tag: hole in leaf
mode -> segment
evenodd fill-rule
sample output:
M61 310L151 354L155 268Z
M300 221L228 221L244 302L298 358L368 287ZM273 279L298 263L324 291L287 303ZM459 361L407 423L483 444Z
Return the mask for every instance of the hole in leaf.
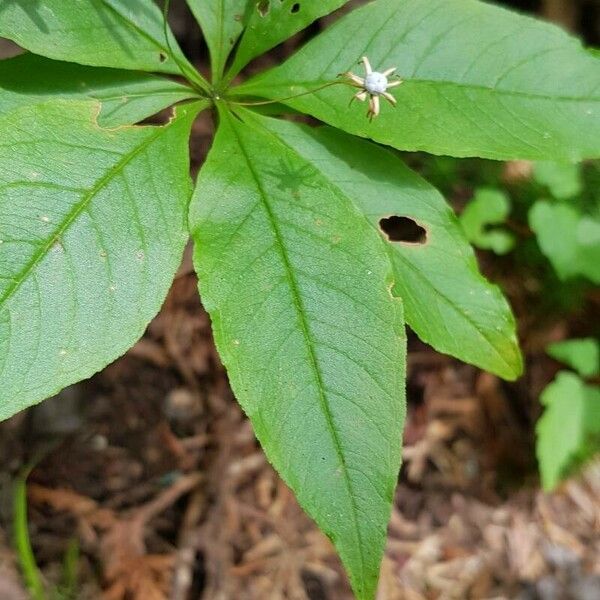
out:
M159 59L161 63L166 61L167 60L167 56L166 54L161 52L160 54L159 52Z
M300 3L295 3L291 8L291 13L294 14L298 13L300 9Z
M155 126L166 125L170 123L173 118L174 114L174 107L169 107L157 113L146 118L139 122L140 125L151 125Z
M395 242L402 242L416 244L424 244L427 240L427 231L411 218L394 215L380 219L379 224L380 228L390 241Z
M268 15L270 8L270 1L268 0L261 0L257 5L257 9L261 17L265 17Z

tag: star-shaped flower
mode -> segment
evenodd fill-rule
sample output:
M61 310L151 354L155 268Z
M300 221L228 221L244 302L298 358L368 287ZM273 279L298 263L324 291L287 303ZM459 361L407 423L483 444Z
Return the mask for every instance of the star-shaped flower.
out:
M373 71L368 59L365 55L359 62L363 63L365 71L365 77L363 78L356 75L350 71L342 74L347 80L350 85L361 89L353 96L352 100L357 99L364 102L369 97L369 110L367 114L370 120L379 115L380 111L380 102L379 97L382 96L395 107L396 103L396 98L386 90L399 86L403 82L400 78L390 82L387 78L396 71L396 67L391 68L381 72Z

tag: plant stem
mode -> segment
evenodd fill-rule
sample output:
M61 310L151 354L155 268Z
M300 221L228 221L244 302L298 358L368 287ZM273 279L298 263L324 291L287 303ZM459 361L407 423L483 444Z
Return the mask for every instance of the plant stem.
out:
M242 106L260 106L274 104L315 93L323 89L337 85L349 85L347 81L340 80L331 81L316 88L292 95L280 98L261 101L238 101L227 99L228 103Z
M27 493L26 482L28 476L32 469L31 465L26 467L16 480L13 502L14 515L13 516L14 536L18 559L28 589L33 600L48 600L45 591L31 545L28 528Z

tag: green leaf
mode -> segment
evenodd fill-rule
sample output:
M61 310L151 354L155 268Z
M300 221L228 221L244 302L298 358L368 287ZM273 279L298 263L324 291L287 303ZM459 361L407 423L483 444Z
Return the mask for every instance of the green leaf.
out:
M53 98L92 99L99 100L102 106L98 121L101 126L112 127L136 123L175 103L198 96L192 88L167 79L140 72L84 66L47 59L30 53L26 53L11 59L0 61L0 113L4 114L20 106L35 104Z
M352 12L309 43L284 64L240 86L233 93L279 98L307 92L334 80L340 73L350 70L359 73L358 60L366 54L377 71L397 66L397 74L406 82L391 91L399 103L395 109L383 101L382 114L370 124L362 102L348 103L356 89L338 85L285 102L291 106L346 131L406 150L424 150L432 153L459 156L479 156L496 159L523 158L575 161L581 158L600 156L600 60L582 48L581 43L556 27L475 0L376 0Z
M591 338L586 338L582 339L575 339L558 342L551 344L546 350L551 357L568 365L574 369L583 377L592 377L600 374L600 345L597 339Z
M98 102L50 101L38 105L21 107L0 118L0 420L7 417L98 371L127 350L142 334L148 322L158 311L178 266L187 237L186 211L190 192L188 136L192 120L200 106L182 107L174 120L164 127L126 127L110 130L101 129L94 120L99 110Z
M250 8L251 0L186 0L201 27L204 36L210 51L211 67L213 74L213 82L219 81L223 72L228 56L243 30L247 12Z
M213 147L201 171L190 216L202 300L211 316L216 343L236 396L249 417L266 454L306 510L333 541L347 569L358 600L373 599L400 462L401 436L404 418L405 342L401 303L390 294L392 272L382 241L345 195L306 160L251 119L246 123L221 109L221 120Z
M510 200L506 194L500 190L489 188L477 189L473 199L469 202L460 216L460 222L467 238L471 243L480 248L491 250L499 255L506 254L514 247L515 241L514 236L508 231L498 228L489 227L504 223L510 214Z
M245 66L254 58L264 53L303 29L319 18L332 12L345 4L348 0L320 0L316 2L312 0L252 0L251 5L251 11L247 20L246 28L243 34L231 68L228 73L228 80L232 79Z
M564 280L578 276L586 277L595 283L600 283L600 219L581 215L576 208L565 204L553 204L547 201L542 200L535 203L529 213L529 222L530 226L537 236L537 240L541 250L550 261L559 277Z
M548 161L535 162L533 174L534 178L539 184L547 187L555 199L569 199L579 195L583 190L583 182L582 178L581 165L569 163L560 163Z
M596 386L588 386L575 374L568 372L560 372L555 380L542 393L541 402L547 407L536 425L537 439L537 453L544 489L552 490L570 470L574 463L579 463L589 458L600 449L600 388Z
M22 47L33 52L50 58L88 65L178 74L182 72L178 63L183 66L185 73L198 83L199 75L183 55L172 33L168 30L170 49L165 37L163 16L153 0L79 0L75 1L55 0L11 0L0 5L0 36L13 40Z
M298 153L365 214L379 233L382 218L394 227L394 223L421 227L425 243L410 243L386 239L395 272L394 294L402 298L407 322L419 337L439 350L498 374L507 379L515 379L522 372L522 362L515 331L515 322L508 305L498 288L485 280L479 272L474 255L452 210L434 188L404 165L398 157L385 149L328 127L312 128L274 119L261 118L260 122L278 137L281 142Z

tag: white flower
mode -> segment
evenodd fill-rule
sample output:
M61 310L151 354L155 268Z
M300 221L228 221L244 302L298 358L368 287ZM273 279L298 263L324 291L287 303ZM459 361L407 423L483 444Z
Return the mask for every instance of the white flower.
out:
M389 82L388 77L394 73L396 69L395 67L386 70L382 72L373 71L368 59L365 55L359 62L363 63L365 71L365 78L360 77L351 72L347 72L341 75L347 78L348 83L361 89L353 96L352 100L357 99L364 102L369 97L369 110L367 114L370 120L379 115L380 111L380 102L379 97L382 96L395 107L396 103L396 98L386 90L399 86L403 81L399 79Z

